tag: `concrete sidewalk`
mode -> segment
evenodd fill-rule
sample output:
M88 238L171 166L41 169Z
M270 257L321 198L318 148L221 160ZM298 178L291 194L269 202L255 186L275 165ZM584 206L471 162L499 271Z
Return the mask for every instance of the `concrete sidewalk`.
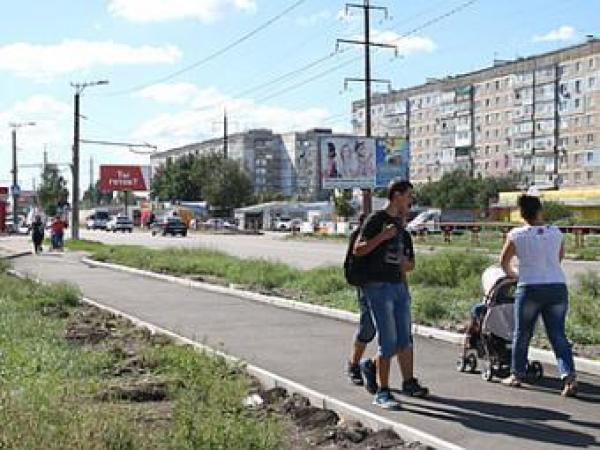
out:
M353 325L330 319L256 303L230 296L210 293L127 274L85 266L72 254L58 256L24 257L12 262L16 269L49 281L63 280L79 285L85 296L149 322L222 350L258 366L341 400L437 436L458 445L474 449L561 449L571 447L600 448L600 378L581 376L582 399L564 399L559 396L559 384L550 368L546 368L549 377L543 385L515 391L495 383L486 383L477 375L458 374L454 368L457 349L451 345L431 340L416 338L417 367L419 376L431 389L433 394L427 401L400 397L404 408L398 412L383 411L371 405L371 397L363 389L350 386L342 373L354 329ZM397 369L394 369L393 385L398 386Z

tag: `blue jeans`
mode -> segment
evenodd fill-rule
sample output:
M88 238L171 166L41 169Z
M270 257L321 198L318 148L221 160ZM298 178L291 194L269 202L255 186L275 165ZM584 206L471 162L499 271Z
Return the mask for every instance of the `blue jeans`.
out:
M367 344L374 339L376 332L368 302L362 288L357 288L360 316L359 321L359 325L354 336L355 341L365 344Z
M519 377L525 378L529 343L533 333L537 319L541 313L547 333L558 363L558 370L562 378L575 374L575 370L571 346L566 336L565 329L565 324L568 307L568 295L567 286L561 282L556 284L545 284L518 286L515 295L515 326L513 339L512 362L511 371Z
M385 358L391 358L401 349L411 347L412 341L410 303L410 297L405 283L373 282L365 285L364 290L368 304L371 310L378 336L379 355Z

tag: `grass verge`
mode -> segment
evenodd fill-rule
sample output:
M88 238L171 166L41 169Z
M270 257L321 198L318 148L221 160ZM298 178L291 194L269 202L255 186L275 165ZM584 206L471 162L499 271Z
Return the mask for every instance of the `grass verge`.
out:
M156 250L134 246L114 246L93 242L81 241L77 243L66 243L69 247L91 252L94 259L157 272L240 285L254 291L276 294L302 301L357 312L358 308L354 289L346 284L340 267L326 267L303 271L284 264L260 260L245 260L216 251L176 249ZM491 262L490 257L472 252L455 250L431 255L418 256L416 269L408 276L411 289L413 318L418 323L454 330L461 330L469 314L470 308L481 299L480 277L482 272ZM578 345L600 345L600 281L597 276L590 275L580 281L579 286L570 293L570 310L567 326L568 334Z
M258 415L241 405L248 392L250 381L240 368L234 367L221 358L200 354L190 347L178 346L159 336L154 336L104 312L79 304L79 292L65 284L43 285L10 277L0 270L0 347L1 351L0 382L0 448L49 449L197 449L273 449L280 448L282 431L279 421L272 415Z

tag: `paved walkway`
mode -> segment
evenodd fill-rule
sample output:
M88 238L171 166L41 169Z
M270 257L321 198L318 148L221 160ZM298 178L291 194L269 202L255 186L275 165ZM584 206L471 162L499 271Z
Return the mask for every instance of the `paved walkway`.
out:
M263 368L349 403L372 411L470 449L532 449L600 448L600 378L581 376L581 399L563 399L559 394L559 385L551 368L546 368L549 377L539 386L515 390L493 383L486 383L477 375L458 374L454 369L457 348L445 343L416 337L416 347L418 376L432 389L432 396L425 400L401 397L403 409L396 412L382 411L371 404L371 397L361 388L350 386L342 372L354 328L351 324L307 314L273 307L226 295L219 295L104 269L87 267L73 254L23 258L13 261L15 268L48 281L64 280L78 285L86 296L149 322L223 350ZM395 367L392 382L395 387L400 384Z

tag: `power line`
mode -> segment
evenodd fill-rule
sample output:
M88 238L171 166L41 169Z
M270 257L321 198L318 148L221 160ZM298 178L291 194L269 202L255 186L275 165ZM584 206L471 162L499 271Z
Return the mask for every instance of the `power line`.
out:
M109 94L113 96L126 94L138 91L155 84L162 83L172 79L182 74L194 69L215 59L242 43L248 40L270 26L295 9L308 0L298 0L279 13L256 28L245 34L224 47L201 59L183 68L161 78L133 87L129 89Z

